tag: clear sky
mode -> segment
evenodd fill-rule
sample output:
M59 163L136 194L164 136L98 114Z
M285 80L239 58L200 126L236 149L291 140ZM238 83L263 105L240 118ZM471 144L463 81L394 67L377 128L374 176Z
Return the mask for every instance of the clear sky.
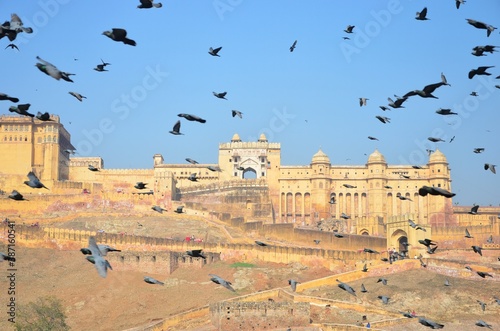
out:
M58 114L71 136L79 156L101 156L107 168L153 168L153 154L162 153L166 163L184 163L188 156L202 163L217 163L218 144L229 140L237 132L243 141L255 141L263 131L271 142L281 142L283 165L307 165L320 147L329 157L333 165L362 165L377 147L389 164L425 165L428 160L426 149L441 149L450 163L454 201L463 204L499 205L500 153L500 90L493 87L500 84L500 52L481 57L471 56L472 48L479 45L500 45L499 29L490 35L466 23L468 17L500 28L500 0L467 1L457 11L454 0L428 1L394 0L321 1L207 0L163 1L163 8L137 9L138 1L109 0L105 1L41 0L37 1L2 1L0 21L10 20L10 13L16 13L35 31L30 35L22 32L14 42L21 50L4 49L10 43L6 37L0 40L3 61L1 92L20 98L20 103L32 103L30 110ZM452 86L442 86L432 93L440 99L411 97L404 104L405 108L382 112L379 106L388 104L387 99L440 81L441 72ZM35 66L37 55L64 71L76 74L73 83L58 81L40 72ZM129 37L138 43L135 47L112 41L101 33L112 28L126 28ZM169 134L180 113L190 113L207 119L205 124L181 120L181 137ZM489 76L466 77L472 68L496 65ZM428 5L428 21L417 21L414 15ZM101 60L111 63L108 73L93 71ZM450 108L459 115L442 116L435 113L438 108ZM497 175L483 169L484 163L499 164ZM220 46L219 58L210 56L207 49ZM88 97L80 102L69 94L70 90ZM227 90L227 100L218 99L211 94ZM243 112L243 119L230 117L232 108ZM426 139L432 135L447 141L433 144ZM382 124L375 115L390 117L391 123ZM2 113L8 114L9 101L1 101ZM359 107L359 97L368 98L367 106ZM485 147L485 153L473 154L474 147ZM352 34L344 33L348 24L355 26ZM293 53L288 50L295 39L298 43ZM472 91L479 92L477 97L469 96ZM368 140L368 136L377 137L379 141Z

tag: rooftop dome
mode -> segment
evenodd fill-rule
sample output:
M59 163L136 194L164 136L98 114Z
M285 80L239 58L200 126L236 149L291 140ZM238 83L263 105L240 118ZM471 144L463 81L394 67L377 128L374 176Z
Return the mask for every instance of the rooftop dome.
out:
M259 142L266 142L268 141L267 138L264 133L262 133L259 138L258 141Z
M376 149L375 150L372 154L371 153L368 159L368 163L386 163L386 161L383 155Z
M231 141L232 142L241 142L241 140L238 134L236 133L235 133L232 138Z
M313 155L312 159L312 163L325 163L330 164L330 160L328 156L320 149L319 150L316 154Z
M447 163L447 160L445 156L442 152L437 149L436 150L436 151L430 155L429 162L430 163L435 163L442 162Z

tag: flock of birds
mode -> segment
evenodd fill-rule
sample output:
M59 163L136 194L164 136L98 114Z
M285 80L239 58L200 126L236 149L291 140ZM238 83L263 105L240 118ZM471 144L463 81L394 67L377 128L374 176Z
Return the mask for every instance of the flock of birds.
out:
M412 97L417 96L423 98L438 98L433 93L442 86L451 86L442 72L441 81L424 86L422 89L411 90L402 96L394 95L395 101L389 96L387 105L379 106L382 111L404 108L403 104ZM109 252L121 251L108 246L97 244L94 236L90 236L87 248L81 249L87 260L95 265L98 273L101 277L106 277L108 269L112 270L111 265L105 258ZM3 23L0 27L0 39L6 37L11 43L5 47L19 51L18 47L13 43L19 33L32 33L34 29L24 26L18 15L12 14L10 20ZM74 82L71 78L74 74L60 70L53 64L37 56L36 68L45 74L57 80L63 80L69 82ZM115 42L120 42L130 46L137 46L136 41L129 38L126 30L121 28L115 28L101 33ZM50 114L39 112L35 115L28 112L31 104L25 103L10 107L9 111L23 116L34 117L42 121L50 121ZM418 191L419 195L424 196L431 195L452 198L455 194L439 187L422 186ZM480 57L495 53L498 46L486 45L473 47L472 55ZM48 189L37 177L32 171L27 174L28 180L24 182L27 186L37 189L43 188ZM491 25L471 19L467 19L467 23L478 29L485 29L488 38L496 28ZM475 76L492 75L487 71L495 66L480 66L469 71L468 78L472 80ZM231 282L213 274L209 274L211 281L224 287L234 292ZM418 242L425 246L429 254L435 254L438 244L427 238ZM162 3L156 3L152 0L140 0L139 9L162 8ZM445 326L423 317L419 317L419 322L423 325L436 330ZM205 124L206 120L196 115L182 113L177 115L186 120ZM429 20L427 6L417 13L415 19L421 21ZM355 290L346 283L338 280L338 287L355 296ZM105 68L112 64L102 60L93 70L99 72L109 71ZM185 253L190 256L197 258L206 258L201 250L192 250ZM18 104L19 99L0 92L0 100L6 100ZM182 135L180 131L181 121L177 120L169 134ZM14 200L27 200L16 189L8 197ZM443 116L458 115L450 109L440 109L435 112ZM164 285L164 283L146 275L143 280L150 284ZM209 47L208 54L214 57L218 57L222 47L213 48ZM425 227L417 224L413 220L408 220L410 226L416 230L426 231ZM81 102L87 97L70 90L69 94ZM227 91L222 92L213 92L214 97L226 100ZM377 115L377 119L384 124L389 123L391 119L385 116ZM354 33L355 25L348 25L344 31L347 35ZM494 164L485 163L484 169L496 173ZM134 187L139 190L145 190L147 183L137 182ZM288 282L294 292L299 282L290 278ZM360 107L367 106L368 98L362 97L358 99ZM470 246L476 254L482 255L482 249L479 245ZM476 326L492 328L490 324L479 319ZM494 277L487 272L475 271L481 278ZM151 209L162 214L166 209L154 205ZM0 260L7 260L11 261L16 259L1 253ZM242 118L242 111L232 110L232 116ZM390 298L386 296L378 296L384 304L388 304ZM429 137L428 140L434 142L445 142L441 138ZM297 46L296 39L288 49L293 53ZM363 248L366 253L375 254L379 252L369 248ZM481 147L475 148L473 152L477 154L482 153L485 149ZM457 10L466 0L455 0ZM384 278L380 278L377 282L387 286L388 281ZM475 206L471 209L470 214L477 214L479 206ZM183 214L183 206L179 206L174 212ZM403 312L403 316L411 318L418 316ZM95 167L89 164L88 169L92 171L100 171ZM196 174L192 174L188 180L197 181ZM360 292L367 293L366 287L362 283ZM267 246L265 242L255 241L258 246ZM477 299L484 312L486 304ZM198 164L195 160L187 158L187 163ZM473 238L466 228L465 238ZM217 167L208 167L212 171L220 171ZM341 218L349 219L349 215L342 214ZM343 238L342 234L334 233L337 238ZM366 263L361 271L368 272ZM331 197L330 204L336 203L335 198ZM368 136L369 140L379 140L375 137ZM491 235L487 243L494 243ZM428 266L420 258L422 267ZM447 278L444 286L451 286ZM471 96L477 96L477 92L472 91ZM495 301L500 305L500 299L495 297ZM344 40L351 39L345 35ZM403 200L409 198L398 196ZM391 256L387 261L392 262ZM66 151L70 154L75 151ZM319 240L314 241L319 245ZM494 86L500 89L500 85ZM500 75L495 78L500 79Z

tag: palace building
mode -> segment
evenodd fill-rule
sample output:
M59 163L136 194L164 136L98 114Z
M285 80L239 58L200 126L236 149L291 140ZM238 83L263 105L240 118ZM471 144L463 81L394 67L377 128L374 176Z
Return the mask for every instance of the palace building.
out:
M418 196L418 189L424 185L441 187L450 191L450 173L446 157L438 150L430 155L427 165L420 167L409 165L389 165L382 154L376 150L370 155L364 165L332 165L329 158L321 149L314 155L309 165L281 165L281 143L269 142L263 133L255 142L243 142L236 133L229 142L219 144L218 164L168 164L159 153L154 155L152 169L105 169L103 160L99 157L74 157L64 151L74 149L69 134L61 123L58 116L51 116L52 121L42 122L35 118L1 115L0 120L0 152L7 161L0 164L0 188L7 192L18 188L29 171L34 171L44 183L53 188L43 194L69 193L83 187L96 188L101 192L116 190L133 191L135 183L141 181L147 183L156 201L166 203L171 200L182 199L182 193L208 187L212 188L230 183L251 187L255 185L267 187L268 200L272 203L274 222L308 222L332 217L338 219L343 213L352 219L386 220L397 215L413 214L418 222L431 225L447 225L454 224L452 200L437 196L431 198ZM88 169L89 163L100 170L93 172ZM197 180L192 182L188 179L195 172ZM333 197L336 203L329 203Z

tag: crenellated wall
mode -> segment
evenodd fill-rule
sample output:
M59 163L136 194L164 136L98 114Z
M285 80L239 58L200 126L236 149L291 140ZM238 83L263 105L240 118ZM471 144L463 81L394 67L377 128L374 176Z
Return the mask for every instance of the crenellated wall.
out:
M308 326L310 322L310 304L306 302L236 302L226 301L224 302L218 302L210 305L210 316L213 325L220 330L271 330L286 326L292 325L295 327Z

